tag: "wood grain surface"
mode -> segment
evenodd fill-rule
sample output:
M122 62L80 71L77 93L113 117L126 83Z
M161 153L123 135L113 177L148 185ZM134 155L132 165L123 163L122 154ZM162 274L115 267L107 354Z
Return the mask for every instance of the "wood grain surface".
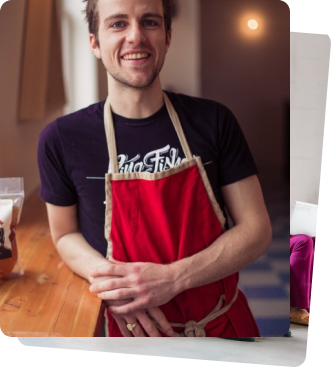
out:
M0 329L6 336L29 337L53 336L72 337L86 337L99 336L102 324L104 310L100 300L89 292L87 282L72 272L61 259L53 243L50 235L45 204L41 201L37 191L24 203L21 220L17 229L17 237L20 265L24 272L21 276L14 274L0 280Z

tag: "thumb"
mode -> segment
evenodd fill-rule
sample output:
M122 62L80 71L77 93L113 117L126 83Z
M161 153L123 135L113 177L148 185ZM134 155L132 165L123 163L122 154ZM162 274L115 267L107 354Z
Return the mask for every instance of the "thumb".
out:
M109 258L108 256L108 261L115 264L124 264L127 262L124 262L116 260L111 256Z

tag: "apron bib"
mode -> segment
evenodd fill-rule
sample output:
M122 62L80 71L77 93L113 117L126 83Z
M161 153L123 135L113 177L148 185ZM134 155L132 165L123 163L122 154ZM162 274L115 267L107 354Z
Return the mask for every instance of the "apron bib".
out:
M200 157L193 157L183 132L179 119L167 95L164 93L165 103L187 160L178 166L165 171L152 174L144 172L132 173L119 173L114 129L109 99L105 102L104 118L110 161L110 173L106 174L106 195L105 236L108 243L107 256L123 262L146 262L168 264L193 255L203 250L215 241L225 229L225 218L215 198ZM215 337L248 337L259 336L259 332L244 295L237 288L239 274L235 273L219 281L182 292L160 308L179 336L200 337L204 336ZM118 337L122 335L116 323L108 312L109 337Z

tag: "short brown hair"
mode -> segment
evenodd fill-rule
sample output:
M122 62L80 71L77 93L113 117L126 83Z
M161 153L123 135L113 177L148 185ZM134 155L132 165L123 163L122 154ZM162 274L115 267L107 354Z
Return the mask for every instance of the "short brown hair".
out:
M94 35L97 43L99 46L98 32L99 20L97 7L98 3L98 0L83 0L83 2L86 2L85 16L85 20L87 21L89 29L89 33ZM172 21L172 16L174 12L174 4L173 0L162 0L164 13L164 17L165 25L166 35L171 31Z

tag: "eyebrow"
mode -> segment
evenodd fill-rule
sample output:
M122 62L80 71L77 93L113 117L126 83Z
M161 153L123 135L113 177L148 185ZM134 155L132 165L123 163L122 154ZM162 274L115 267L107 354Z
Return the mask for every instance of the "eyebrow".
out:
M151 18L149 17L161 19L165 18L158 13L144 13L142 17L143 19L146 18Z
M127 19L129 15L125 14L117 13L119 14L115 14L108 16L109 17L105 18L104 23L105 24L111 20L116 19L125 19L123 18Z
M104 20L104 24L108 23L110 20L119 19L128 19L128 15L126 14L118 13L109 16ZM151 18L157 18L161 20L165 17L162 16L158 13L154 13L150 12L151 13L145 13L142 15L142 19Z

